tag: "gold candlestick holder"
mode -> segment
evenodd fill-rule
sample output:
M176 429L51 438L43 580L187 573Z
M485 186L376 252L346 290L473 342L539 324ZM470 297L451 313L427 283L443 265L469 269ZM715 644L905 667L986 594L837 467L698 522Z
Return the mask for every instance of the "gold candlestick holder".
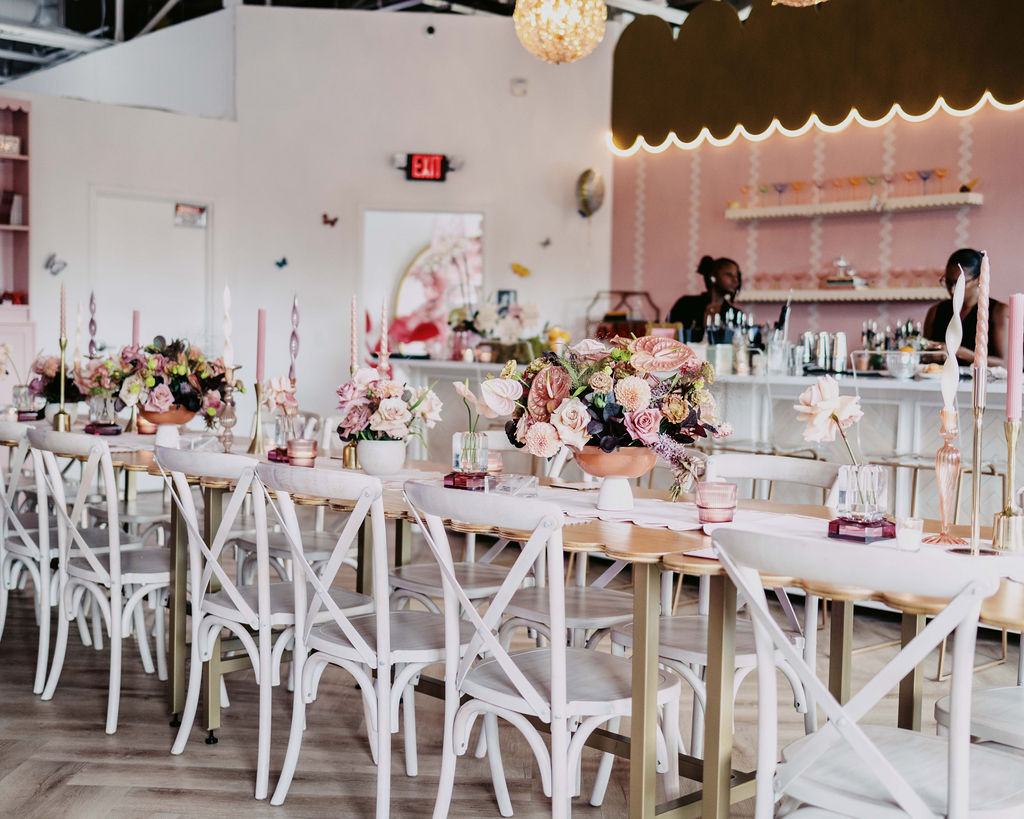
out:
M973 397L974 431L972 467L972 506L970 536L970 553L975 556L980 554L981 500L981 480L983 468L982 460L983 422L986 405L987 377L987 367L975 365L973 369Z
M1004 487L1004 503L1002 511L995 515L993 526L993 544L995 548L1007 551L1024 551L1024 511L1014 502L1015 482L1015 473L1017 446L1021 430L1021 421L1008 421L1003 425L1007 442L1007 472Z
M346 469L351 469L355 470L360 468L357 455L357 446L356 441L351 440L346 443L343 452L343 467Z
M53 418L53 430L65 432L70 431L71 424L70 416L65 409L65 394L67 374L66 373L66 356L67 338L63 336L59 337L60 357L60 363L58 375L60 379L59 384L59 409ZM63 301L62 303L62 322L63 320Z
M255 383L254 388L256 402L255 427L252 440L247 450L248 454L265 455L267 451L266 442L263 432L262 425L262 393L263 391L261 383Z

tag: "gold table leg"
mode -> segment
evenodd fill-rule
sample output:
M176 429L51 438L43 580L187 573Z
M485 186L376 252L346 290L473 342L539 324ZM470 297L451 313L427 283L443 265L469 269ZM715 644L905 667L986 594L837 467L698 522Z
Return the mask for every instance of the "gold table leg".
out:
M917 731L921 731L922 711L923 667L920 663L900 681L898 703L898 727ZM925 623L925 615L904 613L901 619L901 647L905 647L923 630Z
M218 635L214 644L211 658L205 665L203 675L203 690L206 715L206 729L211 732L220 727L220 709L221 705L220 684L222 674L221 639ZM203 523L206 542L211 543L221 523L225 490L220 488L204 488L204 518ZM217 592L221 586L215 576L211 576L208 592Z
M183 712L186 695L186 685L185 662L188 651L186 643L186 625L187 621L186 602L187 574L187 527L176 504L172 507L169 544L170 550L169 624L169 650L167 694L170 713L176 717Z
M718 575L709 578L708 663L706 671L706 697L704 756L703 804L702 816L724 819L729 816L732 767L733 696L735 661L736 587L726 575Z
M632 661L633 690L631 720L629 799L629 816L633 819L653 819L656 812L655 772L656 760L657 700L660 584L661 564L634 563L632 567L634 596L634 637Z
M833 696L842 704L849 700L851 687L851 664L853 613L853 603L848 601L832 600L830 636L829 688Z

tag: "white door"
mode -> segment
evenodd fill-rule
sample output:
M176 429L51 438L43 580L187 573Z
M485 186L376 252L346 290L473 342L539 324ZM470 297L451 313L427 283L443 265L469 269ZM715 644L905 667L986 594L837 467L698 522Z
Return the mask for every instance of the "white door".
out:
M147 344L157 333L169 339L183 337L204 348L209 346L208 323L211 284L210 235L213 221L208 218L205 228L174 224L176 199L115 192L95 192L92 201L92 222L93 238L90 263L90 288L96 297L97 345L115 349L131 342L132 310L140 310L140 343ZM83 354L87 354L89 313L87 301L83 305Z

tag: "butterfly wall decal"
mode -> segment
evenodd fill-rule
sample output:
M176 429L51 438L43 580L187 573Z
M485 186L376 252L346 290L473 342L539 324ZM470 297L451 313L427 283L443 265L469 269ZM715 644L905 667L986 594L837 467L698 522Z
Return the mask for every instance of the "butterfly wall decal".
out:
M550 246L552 242L551 237L547 237L539 242L540 246L546 248Z
M44 266L51 274L55 276L62 272L67 267L67 262L58 258L55 253L52 253L45 259Z
M330 218L327 213L322 213L322 223L331 227L335 227L339 219L337 216Z
M517 276L523 278L530 276L532 270L518 263L513 262L510 266L513 273Z
M283 257L279 260L275 260L274 264L280 269L282 269L287 266L288 262L286 257Z

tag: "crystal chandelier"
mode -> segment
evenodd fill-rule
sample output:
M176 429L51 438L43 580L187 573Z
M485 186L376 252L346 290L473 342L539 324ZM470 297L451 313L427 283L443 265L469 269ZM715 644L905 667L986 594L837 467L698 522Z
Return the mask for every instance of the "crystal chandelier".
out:
M516 32L524 48L539 59L555 64L572 62L590 54L603 39L607 14L607 8L603 0L517 0L513 16Z

